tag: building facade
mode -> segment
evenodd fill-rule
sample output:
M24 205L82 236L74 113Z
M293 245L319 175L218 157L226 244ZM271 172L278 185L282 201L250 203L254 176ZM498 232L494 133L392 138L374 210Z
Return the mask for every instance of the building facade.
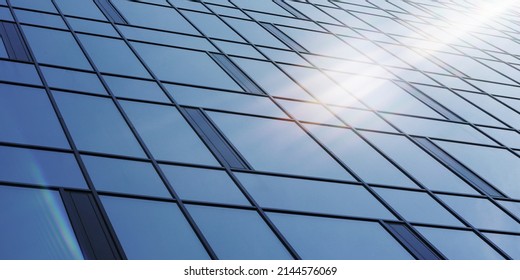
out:
M520 7L512 1L426 0L197 0L0 0L0 259L520 259Z

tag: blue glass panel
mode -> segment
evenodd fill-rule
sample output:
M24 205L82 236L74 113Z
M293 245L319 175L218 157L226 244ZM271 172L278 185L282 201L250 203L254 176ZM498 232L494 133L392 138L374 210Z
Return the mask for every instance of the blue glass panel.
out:
M304 125L310 132L317 137L319 141L325 145L357 174L368 183L382 184L409 187L416 188L417 186L407 177L373 148L366 142L351 130L347 129L333 127L313 125Z
M172 8L168 7L151 5L142 3L124 0L113 0L111 1L114 5L131 24L141 26L153 28L193 34L199 34L177 11ZM148 15L154 15L152 17Z
M114 192L171 198L171 196L155 170L150 163L101 157L87 156L81 156L84 162L91 179L95 187L99 191L105 191Z
M175 48L138 43L133 43L135 47L144 60L159 79L174 82L227 89L239 91L243 91L206 53Z
M28 11L15 9L15 13L18 19L21 23L25 23L37 25L48 26L63 29L67 29L66 25L60 16Z
M67 32L42 28L27 26L22 26L23 31L25 34L29 44L38 62L83 69L91 70L91 67L74 38L71 34Z
M126 256L130 259L204 259L209 259L208 255L176 204L172 203L102 196L101 200L125 252Z
M54 259L60 260L67 259L83 259L82 254L59 195L56 191L0 186L0 223L2 227L0 234L0 259L21 259L32 260L43 259L47 260Z
M518 260L520 259L520 236L516 235L497 234L489 233L484 233L484 235L497 245L506 253L513 258L513 259Z
M103 76L104 79L115 96L131 98L154 101L161 102L165 102L170 103L168 99L162 90L155 82L132 79L109 76Z
M288 48L275 37L257 23L247 20L243 20L232 18L224 18L224 20L234 28L238 32L247 39L251 43L260 45L269 46L286 49Z
M53 93L69 130L79 150L83 150L126 155L140 157L144 157L145 155L136 139L113 103L111 99L55 91Z
M148 78L150 76L144 67L124 41L120 40L94 36L86 35L79 35L80 39L99 71L110 73Z
M514 198L520 198L520 188L518 188L518 183L520 179L520 158L507 150L481 146L469 145L440 141L435 141L435 143L470 169L478 174L501 191Z
M52 0L40 0L36 1L32 0L10 0L11 5L15 7L19 7L33 9L49 12L53 12L56 13L56 10L54 6L51 1ZM6 4L5 2L4 0L4 4Z
M179 166L161 165L161 168L172 186L181 199L202 201L209 202L225 203L246 205L250 204L227 174L223 171Z
M21 63L6 61L0 61L0 81L6 81L22 83L37 85L42 85L42 83L34 66L35 65L29 64Z
M111 24L102 22L88 20L73 18L67 18L68 23L71 25L71 29L82 32L91 33L109 36L115 37L119 37L119 35L115 29L113 28Z
M497 252L471 231L465 231L423 227L416 227L417 230L424 236L449 259L456 260L468 260L491 259L503 259Z
M520 224L496 206L486 199L443 195L438 196L444 201L461 216L470 223L477 228L485 229L512 231L520 232Z
M271 62L237 58L231 59L254 81L264 90L271 95L296 99L305 100L313 100L313 98L308 94L297 84L277 68Z
M4 84L0 84L0 141L14 142L18 143L48 146L64 148L69 148L68 143L55 113L45 91L40 89L16 86Z
M185 86L171 85L165 85L170 94L179 105L184 105L214 109L251 114L261 115L282 118L287 118L287 115L280 109L267 97L236 93L198 88Z
M338 259L342 260L349 259L414 259L379 223L360 221L337 219L285 214L273 213L269 213L268 215L277 227L302 258L315 260L322 259Z
M87 189L87 186L76 161L72 154L10 147L0 146L0 175L0 180L21 183L33 184L47 186L59 186L73 188Z
M98 78L95 74L76 71L59 69L60 68L41 67L45 79L50 87L53 87L78 91L85 92L103 94L107 94L102 84Z
M209 112L208 114L231 142L252 166L256 170L320 177L348 180L355 180L352 176L328 155L319 145L294 123L286 121L268 119L221 113Z
M456 226L463 226L461 222L459 221L437 202L426 193L389 189L373 188L389 205L406 219L411 222L426 223Z
M362 186L356 185L344 184L279 177L258 175L243 173L235 173L237 177L253 198L261 207L302 211L320 213L339 215L346 215L386 219L395 219L395 217L366 190Z
M208 37L218 38L235 41L243 42L244 40L240 37L229 27L216 16L215 15L202 13L184 11L183 14L197 27Z
M267 225L255 211L211 207L190 205L187 205L188 210L219 258L220 259L292 259L290 255Z
M134 102L122 101L121 103L128 116L155 158L165 160L212 165L219 165L207 148L181 115L175 107L149 104Z
M361 132L364 136L409 173L422 183L428 188L435 190L475 194L479 194L461 179L455 175L429 155L409 140L402 136L369 132Z
M106 21L106 19L94 2L93 0L77 0L73 1L67 0L54 0L60 9L63 14L77 16L81 17L97 19Z

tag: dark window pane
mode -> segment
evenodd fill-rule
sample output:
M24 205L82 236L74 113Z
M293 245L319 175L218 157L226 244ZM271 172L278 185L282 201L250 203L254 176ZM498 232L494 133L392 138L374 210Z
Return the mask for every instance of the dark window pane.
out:
M175 203L171 203L143 200L102 196L101 199L111 222L122 245L128 259L177 259L181 260L194 259L209 259L209 257L195 234Z
M188 209L219 258L224 259L292 259L281 243L257 213L253 211L211 207L188 205Z
M0 223L2 227L0 234L0 259L24 259L29 260L48 259L84 259L59 195L56 191L0 186Z

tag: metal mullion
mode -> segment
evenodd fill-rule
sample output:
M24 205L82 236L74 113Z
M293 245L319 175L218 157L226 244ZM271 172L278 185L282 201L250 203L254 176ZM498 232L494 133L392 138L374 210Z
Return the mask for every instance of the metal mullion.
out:
M176 201L179 208L196 235L211 258L215 260L216 256L215 253L194 222L193 219L183 204L178 195L173 189L166 177L160 168L157 162L149 150L133 125L110 89L102 77L100 72L90 57L76 34L53 0L51 0L60 14L62 15L62 18L70 30L76 41L84 53L87 59L93 68L101 82L107 91L114 104L125 121L143 150L151 162L167 189ZM130 45L127 40L120 31L116 24L110 21L110 23L142 63L145 68L152 76L157 81L157 79L144 62ZM98 201L100 203L101 212L106 216L102 204ZM107 223L108 227L113 231L111 223ZM159 84L164 92L167 92L163 86ZM97 193L94 197L98 200Z
M107 227L111 236L109 238L112 240L113 244L116 248L118 254L123 258L125 258L125 254L113 230L108 222L108 218L102 209L100 201L98 197L92 181L83 162L69 130L66 125L63 117L46 81L39 65L38 61L34 59L33 63L45 89L47 96L58 119L76 160L83 175L87 185L95 200L99 209L102 214L102 219L107 223ZM10 0L6 0L8 6L18 28L21 30L21 24L18 19L10 2ZM35 57L30 46L27 47L30 56ZM23 39L27 42L24 32L19 32Z

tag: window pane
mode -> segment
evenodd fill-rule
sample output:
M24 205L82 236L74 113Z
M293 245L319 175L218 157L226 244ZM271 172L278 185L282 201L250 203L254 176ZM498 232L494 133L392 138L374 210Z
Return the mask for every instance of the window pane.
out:
M250 114L254 114L282 118L287 118L287 115L280 109L267 97L236 93L198 88L185 86L167 85L166 86L171 96L181 105L183 105L213 109L218 109L228 111Z
M369 132L362 132L363 135L408 172L422 183L428 188L434 190L454 192L460 192L474 194L478 194L475 190L417 146L409 140L402 136Z
M269 213L269 216L278 228L303 259L309 259L313 260L322 259L336 259L340 260L353 259L414 259L381 225L375 222L371 222L337 219L274 213Z
M29 149L0 146L0 175L0 180L14 182L40 185L47 186L57 186L73 188L88 189L78 165L72 154Z
M198 32L176 11L172 8L164 7L124 0L113 0L111 1L114 5L131 24L136 25L153 28L193 34L198 34Z
M401 214L404 218L410 222L425 223L456 226L463 226L462 223L431 197L428 194L420 192L405 191L390 189L374 188L375 191L394 209Z
M290 122L228 114L209 112L210 116L231 142L253 167L258 170L329 178L349 180L355 180L315 142L295 124Z
M241 91L243 91L206 53L175 48L138 43L134 43L135 47L144 60L159 79L174 82L220 88Z
M101 72L105 72L124 75L142 77L150 77L146 70L131 50L123 40L111 39L102 37L85 35L79 35L80 39L88 53L97 67Z
M0 223L2 227L0 234L0 259L7 260L25 259L30 260L44 259L48 260L53 259L61 260L68 259L83 259L82 254L59 195L57 191L0 186Z
M268 259L272 260L281 259L293 259L267 225L255 211L211 207L188 205L186 206L204 235L220 259Z
M218 38L235 41L243 42L243 39L237 35L234 31L223 22L217 16L209 14L194 12L187 11L183 11L183 14L202 31L205 35L209 37Z
M179 209L176 204L172 203L133 199L102 196L101 200L128 259L169 259L173 260L177 259L181 260L198 259L209 259L208 255L197 237Z
M78 149L98 152L118 154L140 157L144 157L144 153L136 139L113 103L111 99L75 94L60 92L53 92L64 119Z
M341 122L330 112L322 105L313 103L292 101L286 100L277 100L277 103L281 105L296 119L302 121L310 122L343 126L344 124Z
M246 59L233 58L233 61L261 87L270 95L305 100L314 100L308 94L286 75L278 69L270 62Z
M335 114L349 125L355 128L359 128L375 130L391 132L398 132L373 112L369 111L332 106L328 106Z
M287 72L289 76L296 80L297 83L307 90L320 101L324 103L347 106L353 106L362 108L366 108L344 90L321 72L316 69L283 64L282 69Z
M514 198L520 198L520 188L517 187L520 179L520 158L506 150L488 147L478 146L439 141L435 141L439 146L462 163L499 189Z
M83 69L91 70L91 67L78 45L71 34L67 32L28 26L22 26L23 31L27 38L29 44L38 62Z
M512 231L520 232L520 224L514 220L504 212L494 205L487 199L464 197L445 195L438 195L449 206L462 216L467 221L477 228L486 229Z
M254 199L261 207L330 214L339 215L357 216L373 218L390 219L396 218L383 206L366 190L362 186L316 181L270 176L257 175L244 173L234 173Z
M470 142L484 144L494 144L494 142L484 135L468 125L456 123L419 118L388 114L384 114L383 117L389 121L402 131L408 134L436 138L440 138L458 141Z
M503 259L500 255L481 239L471 231L450 230L446 229L422 227L416 227L417 230L423 235L449 259L456 260L469 260L492 259Z
M57 117L47 96L44 90L40 89L0 84L0 140L10 142L66 148L70 148L66 139Z
M233 18L223 18L228 23L238 32L243 36L250 42L254 44L269 46L286 49L288 48L266 30L255 22L250 21L246 20L242 20Z
M62 13L67 15L71 15L81 17L91 18L106 21L106 19L94 2L95 1L89 0L78 0L74 1L66 0L55 0Z
M305 125L306 128L314 135L341 160L351 168L357 174L363 179L369 183L391 185L409 187L417 187L413 182L362 139L349 129L315 125Z
M506 253L514 259L519 260L520 258L520 236L516 235L495 234L491 233L484 233L484 235L497 245Z
M155 82L124 78L109 76L103 76L104 79L108 85L115 96L120 97L132 98L146 100L161 102L165 102L170 103L169 99L165 95L161 88Z
M124 101L121 103L128 116L155 158L165 160L191 163L213 165L219 165L207 148L181 115L175 107Z
M42 83L35 68L32 64L19 63L8 61L0 61L0 80L5 81L23 83L37 85L42 85Z
M251 205L231 179L224 171L169 165L161 165L161 168L172 186L181 199L221 203L225 203L247 205Z
M96 93L106 95L106 91L96 74L69 70L65 70L57 68L47 67L41 67L45 79L50 87L59 88L91 93Z
M82 158L92 181L95 187L98 191L104 191L161 197L172 198L155 170L150 163L109 158L89 156L84 155Z

